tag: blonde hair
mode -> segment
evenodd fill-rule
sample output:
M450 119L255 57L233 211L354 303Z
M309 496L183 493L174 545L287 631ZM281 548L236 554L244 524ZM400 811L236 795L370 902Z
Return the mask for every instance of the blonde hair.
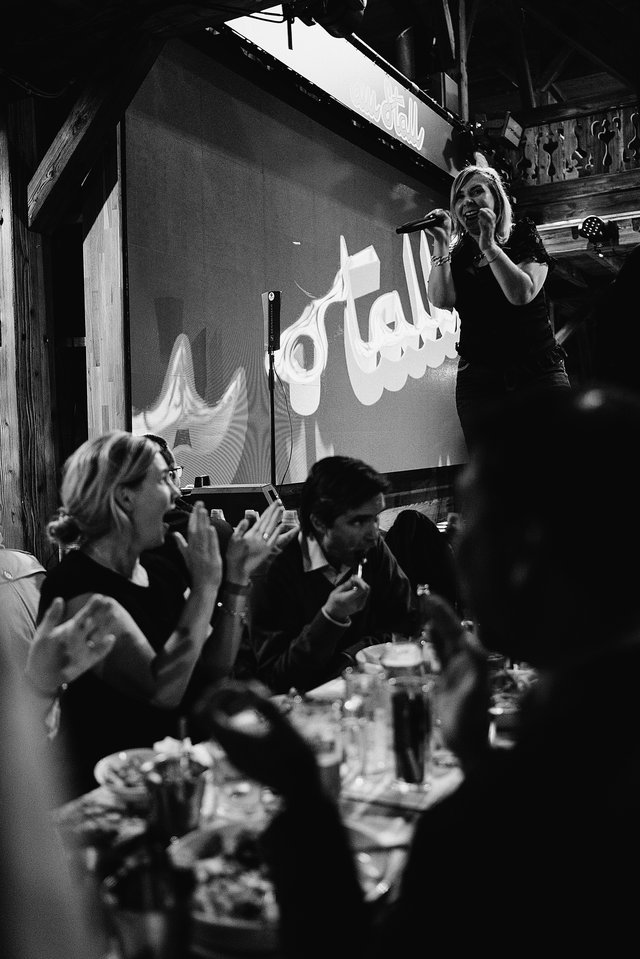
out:
M456 244L466 232L464 225L457 217L455 211L455 206L459 193L467 182L475 175L480 175L487 181L495 202L496 225L495 236L498 243L505 244L513 228L513 212L511 203L508 197L501 177L498 171L491 167L478 165L469 165L457 174L452 185L450 195L450 213L453 223L453 236Z
M116 493L121 486L135 486L144 480L157 452L156 444L143 437L117 430L86 441L65 461L60 495L62 504L57 516L47 524L49 538L62 545L84 545L115 529L124 535L130 531L131 523L126 513L118 503Z

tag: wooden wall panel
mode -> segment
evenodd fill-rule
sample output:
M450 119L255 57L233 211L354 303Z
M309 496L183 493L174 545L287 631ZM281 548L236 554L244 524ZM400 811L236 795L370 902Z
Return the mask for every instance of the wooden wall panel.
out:
M94 170L85 184L83 220L85 225L83 246L87 379L88 434L91 438L111 429L130 429L129 386L130 382L125 323L124 242L120 140L115 136L106 151L99 169Z
M36 159L36 125L33 101L28 97L9 105L0 104L0 491L1 520L5 545L33 552L45 565L55 553L46 536L45 524L57 505L57 480L55 450L55 420L50 383L50 354L42 246L48 241L27 229L26 190Z

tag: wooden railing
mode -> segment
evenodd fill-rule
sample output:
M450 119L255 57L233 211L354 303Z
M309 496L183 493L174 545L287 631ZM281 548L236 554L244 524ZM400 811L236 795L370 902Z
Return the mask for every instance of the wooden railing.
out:
M560 223L593 214L606 218L630 214L640 210L640 108L638 100L630 98L618 107L586 108L568 115L570 109L557 105L544 111L537 109L525 120L519 144L514 146L504 138L489 137L479 144L490 164L501 170L509 181L520 212L531 215L538 224Z
M594 114L568 118L554 122L543 123L525 128L517 154L512 160L513 182L524 186L536 186L596 175L609 175L638 169L640 165L640 112L637 106L625 106Z

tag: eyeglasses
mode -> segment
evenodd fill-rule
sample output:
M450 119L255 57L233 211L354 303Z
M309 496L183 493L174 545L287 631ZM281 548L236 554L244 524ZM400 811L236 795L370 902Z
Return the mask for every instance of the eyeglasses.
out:
M168 474L171 480L174 481L178 480L182 477L183 471L183 466L176 466L168 470Z

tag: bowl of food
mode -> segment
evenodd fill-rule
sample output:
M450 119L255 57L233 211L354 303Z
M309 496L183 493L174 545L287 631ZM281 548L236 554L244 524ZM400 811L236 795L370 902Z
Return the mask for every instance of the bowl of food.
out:
M258 953L272 953L278 950L278 910L273 886L261 845L262 826L235 821L193 831L171 844L168 851L174 867L193 871L195 881L191 905L192 923L192 944L204 953L220 951Z
M279 950L279 910L262 843L263 823L226 822L191 832L172 843L167 850L175 868L192 870L195 880L191 909L193 946L203 954L214 952L269 954ZM348 826L356 865L366 900L372 902L388 892L391 882L391 858L398 850L379 849L372 852L371 836L361 836L359 828Z
M144 806L149 802L149 794L147 789L143 767L154 759L157 755L153 748L132 748L116 752L104 757L97 763L94 769L94 777L99 784L106 787L116 796L129 805Z

